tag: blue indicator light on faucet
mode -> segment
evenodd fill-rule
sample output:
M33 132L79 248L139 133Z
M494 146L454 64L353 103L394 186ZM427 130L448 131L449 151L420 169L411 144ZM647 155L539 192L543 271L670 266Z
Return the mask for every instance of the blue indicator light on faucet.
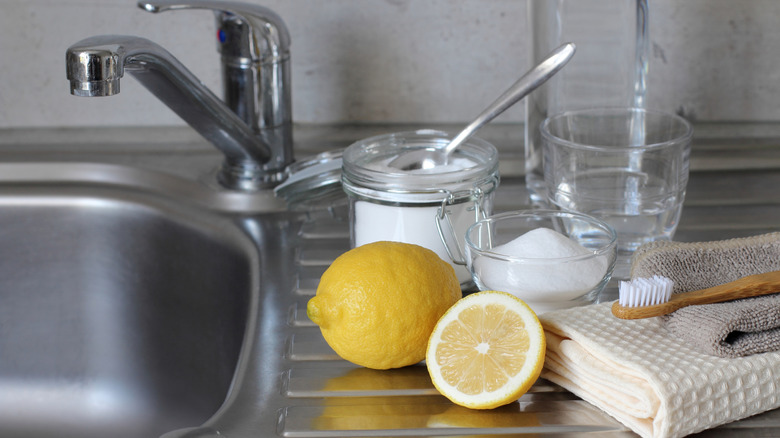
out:
M225 31L222 29L218 29L217 34L218 41L221 43L225 43L226 39L227 39Z

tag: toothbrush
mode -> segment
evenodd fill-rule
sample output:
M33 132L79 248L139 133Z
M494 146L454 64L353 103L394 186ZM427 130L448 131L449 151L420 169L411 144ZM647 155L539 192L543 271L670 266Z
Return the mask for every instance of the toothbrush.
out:
M648 279L642 278L633 280L629 282L620 282L619 289L619 299L612 305L612 314L621 319L639 319L665 315L686 306L700 304L708 304L764 295L780 292L780 270L766 273L751 275L728 283L704 289L676 294L672 295L673 281L665 277L658 276Z

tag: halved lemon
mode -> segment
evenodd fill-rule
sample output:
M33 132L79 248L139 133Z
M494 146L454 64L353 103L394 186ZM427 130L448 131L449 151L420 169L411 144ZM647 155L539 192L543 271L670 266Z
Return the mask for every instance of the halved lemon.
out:
M542 327L535 313L522 300L508 293L495 291L485 291L469 295L457 302L438 321L430 337L426 353L426 364L433 383L439 392L456 404L475 409L491 409L513 402L527 392L540 375L544 361L546 344Z

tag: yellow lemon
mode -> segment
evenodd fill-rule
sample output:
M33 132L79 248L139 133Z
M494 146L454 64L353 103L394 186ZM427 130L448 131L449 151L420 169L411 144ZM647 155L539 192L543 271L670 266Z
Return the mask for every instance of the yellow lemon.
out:
M443 315L433 330L427 350L426 364L434 386L445 396L458 405L476 409L490 409L513 402L525 393L539 377L544 361L546 343L542 327L536 315L523 301L508 293L493 291L486 291L470 295L462 299Z
M439 258L433 251L417 245L395 242L375 242L352 249L338 257L321 277L316 294L307 304L307 316L319 326L326 341L341 358L362 366L375 369L398 368L414 364L424 359L428 340L436 321L463 295L453 267Z

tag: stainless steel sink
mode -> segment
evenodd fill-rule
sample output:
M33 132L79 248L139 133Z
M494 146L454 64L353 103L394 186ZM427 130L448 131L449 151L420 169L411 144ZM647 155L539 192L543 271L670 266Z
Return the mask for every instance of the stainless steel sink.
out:
M121 174L122 167L66 164L38 165L5 166L0 189L0 436L53 437L153 437L178 428L201 425L219 409L228 395L257 300L260 279L258 254L251 238L229 217L201 208L195 208L169 196L125 184L136 178L140 186L149 181L147 173L126 173L124 183L106 182L106 175Z

